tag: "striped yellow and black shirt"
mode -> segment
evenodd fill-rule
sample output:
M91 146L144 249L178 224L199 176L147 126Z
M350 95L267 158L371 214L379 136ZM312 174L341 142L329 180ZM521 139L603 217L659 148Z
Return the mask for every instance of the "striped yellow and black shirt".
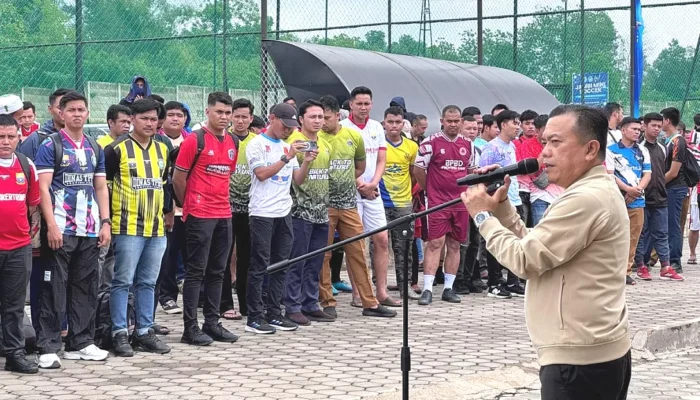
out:
M151 237L165 236L163 209L164 205L164 184L167 179L168 150L164 143L151 139L150 144L144 149L130 134L122 137L105 148L105 160L107 176L107 180L111 187L111 198L112 234Z

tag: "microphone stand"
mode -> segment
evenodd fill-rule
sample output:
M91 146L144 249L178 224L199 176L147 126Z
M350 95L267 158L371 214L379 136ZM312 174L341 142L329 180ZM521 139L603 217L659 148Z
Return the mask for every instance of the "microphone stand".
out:
M414 232L411 224L417 219L461 202L461 198L457 198L420 212L412 213L389 222L387 225L338 242L298 257L281 261L269 266L266 270L268 274L287 269L289 266L327 252L387 230L396 230L399 234L400 240L404 242L404 251L402 293L403 337L401 352L402 392L402 399L409 400L410 349L408 339L408 272L409 268L408 261L408 256ZM487 189L488 193L493 193L505 183L501 179L490 184Z

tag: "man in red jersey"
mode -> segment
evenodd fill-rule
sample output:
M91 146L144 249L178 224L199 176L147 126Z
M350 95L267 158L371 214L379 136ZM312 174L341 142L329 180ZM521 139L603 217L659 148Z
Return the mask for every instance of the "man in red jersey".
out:
M181 342L204 347L215 341L234 342L239 338L224 328L219 321L220 314L219 310L224 271L228 266L227 259L232 243L232 226L228 187L229 179L236 166L238 152L237 145L238 140L225 132L231 118L233 101L229 95L223 92L215 92L208 95L207 120L201 129L186 138L180 146L173 179L174 191L178 199L184 200L182 220L185 224L186 248L186 275L183 290L183 316L185 328ZM204 284L204 303L203 312L205 321L200 331L197 317L197 308L202 284ZM198 153L198 142L203 136L204 148Z
M472 142L460 135L462 121L460 109L452 104L443 108L441 122L444 130L431 136L421 143L414 171L417 182L426 190L428 202L427 207L437 206L460 196L463 189L457 185L457 179L466 176L474 166L474 148ZM469 217L462 206L456 205L427 215L427 243L424 260L424 286L419 305L428 305L432 303L432 288L442 249L447 245L447 251L444 262L445 280L442 300L458 304L461 300L452 288L458 268L460 256L460 244L468 239Z

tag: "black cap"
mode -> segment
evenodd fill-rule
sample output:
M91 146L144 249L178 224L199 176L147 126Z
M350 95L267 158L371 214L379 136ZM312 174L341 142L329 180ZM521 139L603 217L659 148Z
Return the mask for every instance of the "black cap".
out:
M281 103L274 106L271 111L272 115L281 120L284 125L289 128L299 128L300 126L297 121L296 109L292 106L285 103Z

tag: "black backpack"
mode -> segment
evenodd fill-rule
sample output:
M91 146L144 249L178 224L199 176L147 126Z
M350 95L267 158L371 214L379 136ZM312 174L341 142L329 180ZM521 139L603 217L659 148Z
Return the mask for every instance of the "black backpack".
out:
M700 180L700 166L697 161L693 154L690 150L686 144L686 156L684 160L683 160L681 172L682 172L685 180L688 187L695 187ZM678 141L673 145L678 147ZM671 142L669 139L669 145ZM673 139L674 137L669 138Z
M110 350L112 347L112 324L110 308L110 292L106 291L98 294L98 303L95 320L95 327L94 344L98 347L104 350ZM127 314L127 326L130 343L133 338L134 332L134 328L136 321L136 315L134 294L130 291L128 295Z
M183 207L183 202L178 199L175 193L174 187L172 184L172 177L179 152L180 146L171 151L168 158L170 169L168 172L168 181L169 185L172 189L172 197L174 200L177 207ZM205 147L205 132L203 129L199 129L191 132L196 135L197 141L197 150L193 161L186 178L188 180L201 154ZM236 151L238 152L240 144L240 140L236 135L226 131L226 132L233 140Z
M60 168L62 162L64 150L62 140L60 132L51 134L47 136L39 131L38 134L42 142L46 137L50 137L52 140L54 152L54 172ZM87 135L83 135L85 140L87 140L93 150L95 154L96 159L99 160L100 154L103 150L96 141L95 139ZM96 164L94 167L96 168Z

